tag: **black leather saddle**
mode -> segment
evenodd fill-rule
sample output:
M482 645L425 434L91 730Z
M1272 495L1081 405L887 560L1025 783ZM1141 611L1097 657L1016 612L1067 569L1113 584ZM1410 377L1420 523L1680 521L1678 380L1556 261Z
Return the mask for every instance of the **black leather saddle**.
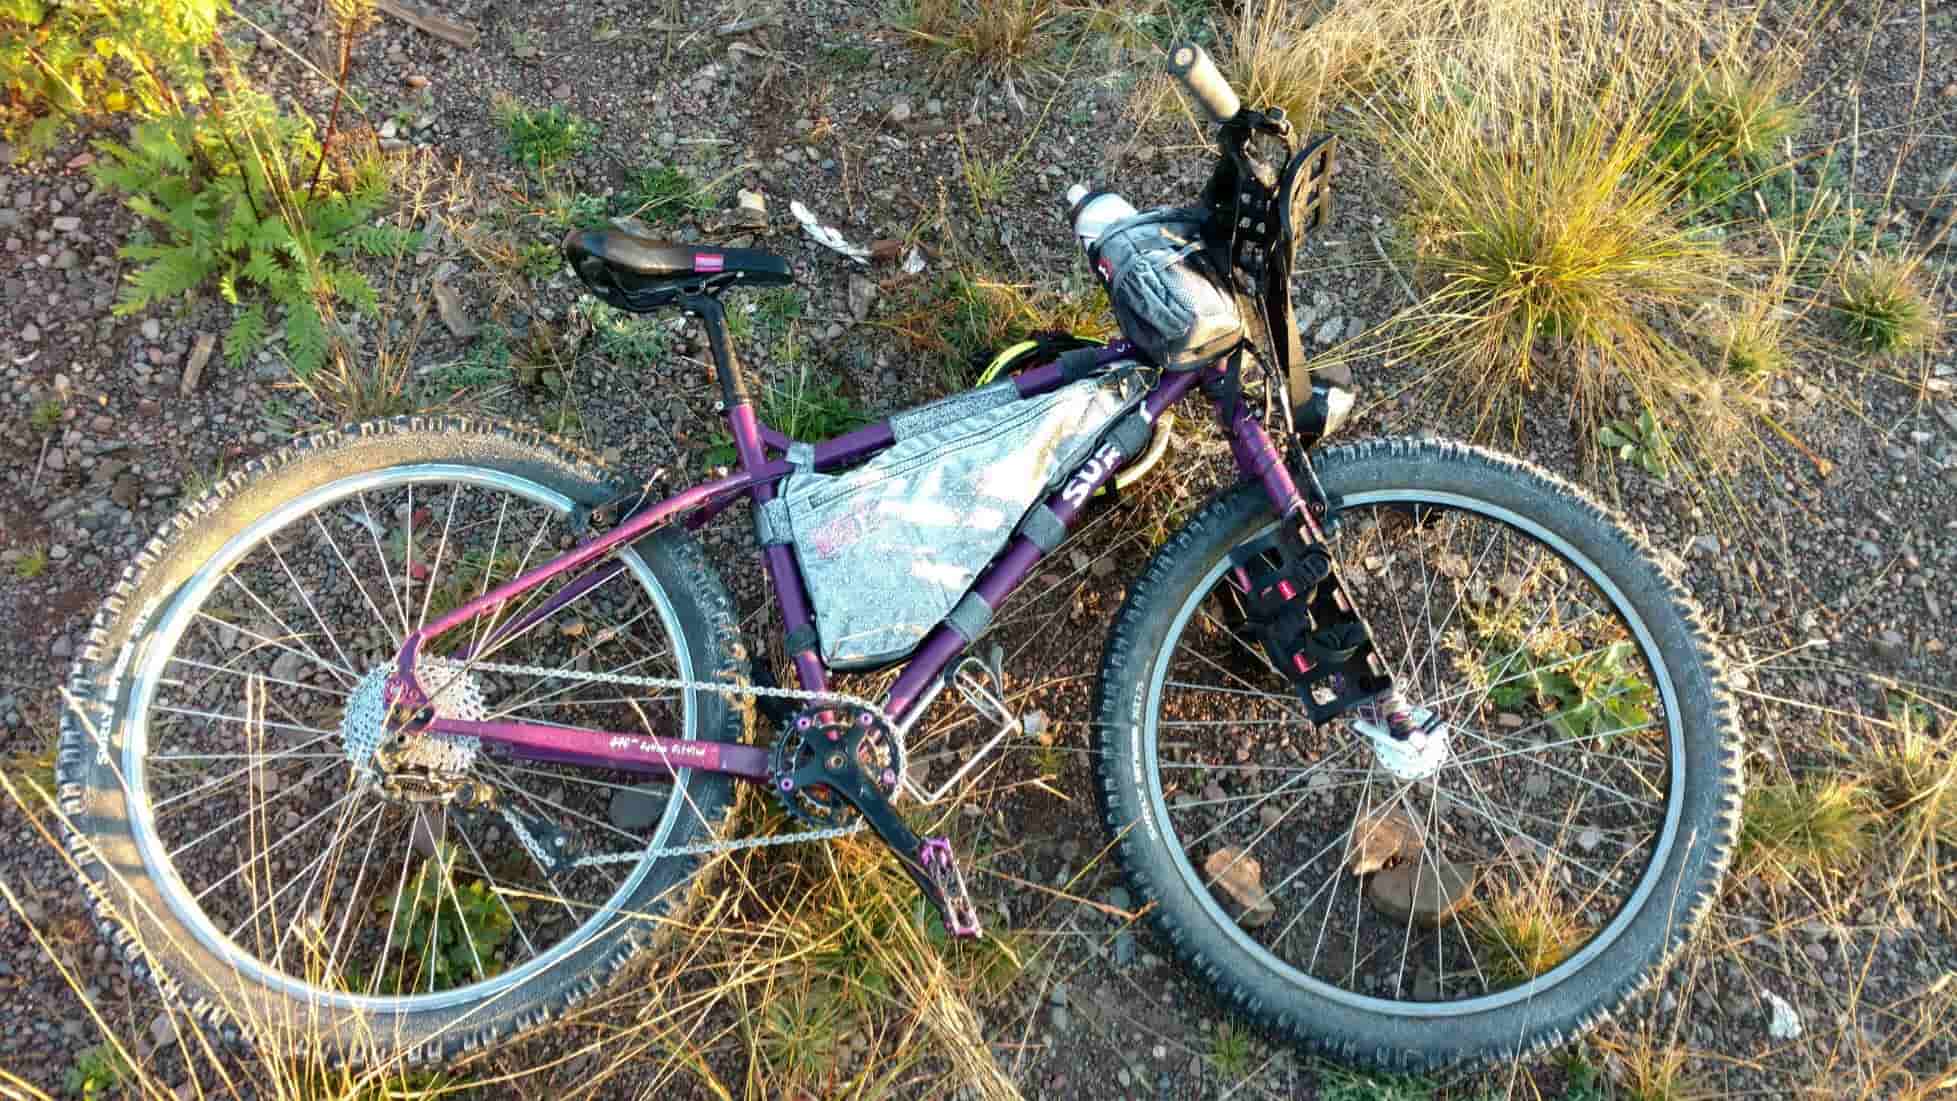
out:
M614 229L610 230L574 230L563 240L562 249L572 268L597 297L615 307L633 312L645 312L672 304L687 296L718 292L732 286L782 286L794 281L787 260L762 250L662 242Z

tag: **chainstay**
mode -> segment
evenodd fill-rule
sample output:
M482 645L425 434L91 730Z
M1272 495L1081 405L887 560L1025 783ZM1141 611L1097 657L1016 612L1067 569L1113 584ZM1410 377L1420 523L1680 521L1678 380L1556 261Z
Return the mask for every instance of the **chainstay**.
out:
M907 760L903 735L879 705L849 694L720 682L596 672L498 662L472 662L470 670L545 677L591 683L615 683L629 686L719 693L756 698L775 697L807 702L843 704L868 710L883 722L897 740L901 760ZM787 834L719 840L579 857L568 863L575 868L693 855L708 855L760 847L833 840L862 831L868 824L860 819L849 825ZM531 856L546 866L556 862L513 812L504 807L502 817Z

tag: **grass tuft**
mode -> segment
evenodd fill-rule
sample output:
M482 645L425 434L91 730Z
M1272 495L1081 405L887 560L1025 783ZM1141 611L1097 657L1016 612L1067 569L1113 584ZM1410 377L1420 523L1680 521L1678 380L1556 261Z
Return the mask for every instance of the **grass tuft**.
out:
M1024 65L1047 48L1050 28L1059 11L1052 0L913 0L905 30L918 40L941 53L948 62L968 64L995 70L1005 70Z
M1402 58L1404 47L1446 3L1433 0L1412 0L1382 5L1314 3L1301 20L1295 6L1279 0L1247 0L1241 7L1218 62L1247 105L1280 107L1301 133L1320 128L1330 104L1373 91L1381 75Z
M1868 353L1879 357L1913 352L1928 346L1938 333L1941 321L1936 307L1918 285L1916 279L1918 264L1914 262L1877 256L1843 273L1836 308L1846 335Z
M1744 868L1771 881L1784 882L1799 874L1829 877L1847 873L1859 866L1872 842L1873 818L1865 807L1865 791L1849 779L1836 779L1779 783L1750 788L1745 798L1739 843L1739 864Z
M1548 972L1569 955L1585 936L1574 914L1549 891L1531 887L1511 889L1499 889L1477 904L1471 921L1471 935L1482 950L1479 956L1491 982L1502 984L1519 983Z

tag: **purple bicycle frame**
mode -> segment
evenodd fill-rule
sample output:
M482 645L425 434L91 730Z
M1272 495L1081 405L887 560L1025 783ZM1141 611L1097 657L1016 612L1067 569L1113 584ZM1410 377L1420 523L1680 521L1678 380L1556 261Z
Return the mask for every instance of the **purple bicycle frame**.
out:
M750 405L737 402L727 414L740 465L733 474L683 491L635 513L614 529L452 610L405 639L391 685L395 707L418 715L421 730L497 742L519 758L669 776L694 768L765 784L770 756L766 747L514 721L475 722L434 716L412 672L421 644L508 603L551 578L584 567L687 512L702 520L746 494L757 507L774 496L777 482L795 469L785 458L768 459L767 448L785 452L792 440L759 421ZM1297 513L1309 524L1310 514L1277 448L1241 400L1228 404L1212 386L1223 379L1226 365L1222 359L1198 370L1164 374L1141 402L1151 423L1201 384L1210 394L1242 475L1261 482L1279 516ZM892 720L902 723L965 648L964 638L942 622L922 640L887 693L882 705ZM1092 495L1136 457L1105 441L1044 502L1068 530ZM1018 534L978 576L972 589L991 607L1000 608L1045 554L1031 539ZM787 634L813 625L806 583L788 546L766 546L764 560ZM871 456L896 442L888 420L812 446L817 470L848 466ZM528 627L625 567L615 559L571 583L542 606L492 630L477 647ZM1058 362L1034 367L1013 378L1023 398L1049 392L1068 381ZM811 647L792 655L801 688L826 691L829 671ZM1101 353L1103 363L1133 354L1132 346L1115 342Z

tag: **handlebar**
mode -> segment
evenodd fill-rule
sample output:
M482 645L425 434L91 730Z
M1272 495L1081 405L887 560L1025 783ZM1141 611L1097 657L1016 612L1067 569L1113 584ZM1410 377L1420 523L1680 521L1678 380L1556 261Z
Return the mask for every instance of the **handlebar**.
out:
M1222 123L1236 117L1241 109L1241 101L1207 53L1196 43L1185 43L1173 47L1169 53L1167 69L1203 107L1215 123Z

